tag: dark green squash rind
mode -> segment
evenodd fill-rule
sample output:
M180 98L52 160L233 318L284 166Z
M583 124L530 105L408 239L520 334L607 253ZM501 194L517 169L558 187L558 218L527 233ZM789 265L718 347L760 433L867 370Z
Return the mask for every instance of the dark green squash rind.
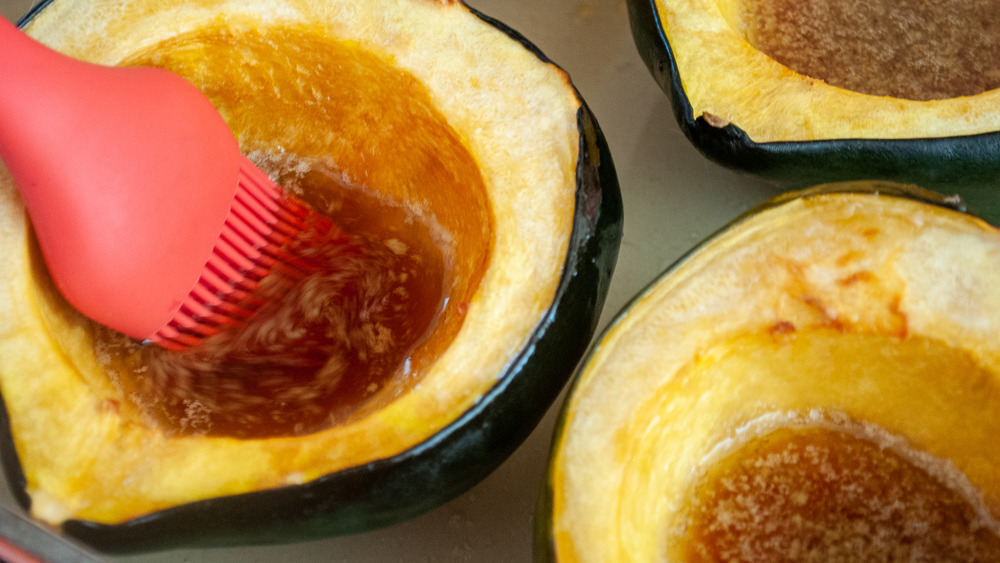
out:
M9 416L5 403L0 399L0 462L9 487L12 492L17 503L24 507L30 506L30 498L27 492L27 481L15 449Z
M763 212L796 200L828 194L843 193L869 194L884 197L912 200L971 215L961 198L951 197L913 185L881 181L850 181L818 185L800 190L790 191L770 199L743 213L704 239L686 252L658 275L627 302L614 316L610 322L594 340L582 359L568 386L566 399L561 406L554 427L550 446L546 476L536 504L533 544L533 558L536 563L555 563L559 561L556 551L554 509L554 462L561 446L572 404L571 398L577 391L584 368L591 360L605 336L617 326L636 304L645 298L655 287L708 245L749 219Z
M641 57L657 83L670 99L676 120L685 135L706 157L726 167L755 174L792 190L820 183L858 180L883 180L916 184L927 188L961 195L980 216L994 224L1000 224L1000 190L996 187L1000 178L1000 132L948 137L900 139L840 139L817 141L754 142L741 128L731 124L724 127L713 126L700 116L696 118L685 92L668 37L657 12L656 0L627 0L633 38Z
M471 408L430 439L394 457L374 461L300 485L206 500L175 507L117 525L72 520L63 524L64 533L105 552L132 552L171 548L281 543L360 532L394 524L431 510L471 488L499 466L530 434L564 387L595 331L617 258L623 227L623 206L615 168L606 141L593 114L577 93L582 105L577 115L581 152L577 164L576 212L567 257L554 301L519 355L513 359L495 385ZM0 439L8 480L22 506L29 508L24 476L15 454L9 424L4 424ZM520 34L501 23L470 8L470 12L512 37L548 65L551 61ZM23 26L52 0L44 0L18 22Z

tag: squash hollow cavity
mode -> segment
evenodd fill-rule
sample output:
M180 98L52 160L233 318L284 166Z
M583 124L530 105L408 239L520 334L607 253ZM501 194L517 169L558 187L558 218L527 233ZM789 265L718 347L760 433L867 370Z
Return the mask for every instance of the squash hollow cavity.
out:
M626 465L620 490L621 538L636 538L651 532L649 522L658 520L668 560L701 561L740 553L743 560L770 560L770 548L799 553L801 557L836 558L839 549L870 555L959 552L979 555L981 561L1000 553L1000 526L995 517L998 483L993 469L1000 459L980 451L1000 421L990 410L1000 399L996 376L969 353L923 337L874 334L865 329L799 326L738 337L706 349L635 409L628 428L618 434L620 458ZM914 530L931 522L945 530L913 539ZM894 488L872 489L892 474ZM838 457L849 461L857 471L841 471ZM814 475L813 481L801 481L797 472ZM760 455L754 448L777 448ZM826 509L808 513L825 501ZM944 416L944 412L961 412L963 416ZM878 457L871 450L890 452Z
M330 270L282 298L282 306L268 320L242 329L261 331L257 338L241 338L239 343L195 348L179 354L146 347L83 319L68 307L49 282L36 251L33 256L35 279L46 324L86 381L105 395L108 407L136 422L176 435L205 435L250 438L307 434L364 417L410 390L456 335L491 255L492 213L476 162L415 78L354 45L325 38L304 27L275 27L264 32L221 26L169 39L132 56L125 64L164 67L189 79L213 101L253 160L291 192L331 218L349 237L347 245L323 253Z

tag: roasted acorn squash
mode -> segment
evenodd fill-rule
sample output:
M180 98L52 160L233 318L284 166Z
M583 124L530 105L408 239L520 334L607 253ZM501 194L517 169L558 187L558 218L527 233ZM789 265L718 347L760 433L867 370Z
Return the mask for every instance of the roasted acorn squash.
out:
M986 3L974 4L979 8L958 10L968 3L788 2L781 0L627 0L633 36L639 52L660 87L670 96L676 120L689 140L708 157L728 167L757 174L790 187L802 187L825 182L878 179L912 183L948 193L960 193L980 215L994 223L1000 221L1000 199L994 183L1000 164L1000 93L995 84L969 78L1000 77L994 66L1000 32L981 10L994 8ZM879 89L894 66L910 77L920 73L901 62L905 57L916 58L912 65L936 66L929 74L960 88L971 82L992 89L930 94L938 99L918 99L906 90ZM845 74L864 67L879 78L870 89L823 69L824 65ZM958 53L970 59L971 75L951 71L956 62L934 58L937 53ZM946 28L947 17L938 25L922 10L947 14L960 29ZM815 53L823 64L806 64L786 51ZM769 33L791 37L783 50L762 38ZM911 45L878 47L898 27L897 37ZM987 48L978 42L978 33L990 34ZM947 36L935 43L934 31ZM868 26L870 38L857 30Z
M995 560L1000 552L1000 453L995 446L1000 418L1000 232L983 221L949 207L954 203L926 190L877 182L836 184L789 194L753 211L695 249L639 295L599 338L575 379L557 425L546 491L541 500L536 540L539 561L858 560Z
M106 551L150 549L168 546L275 542L359 531L396 522L432 508L472 486L498 465L529 433L561 390L593 333L617 255L622 226L621 198L611 157L597 124L566 75L518 33L454 0L183 1L55 0L36 7L20 24L29 34L72 56L104 64L149 64L171 68L203 89L229 123L244 150L303 197L341 220L335 198L348 193L391 210L380 226L393 253L407 248L393 233L413 226L441 262L435 321L382 381L352 385L343 397L350 404L318 427L280 418L317 410L307 397L257 396L254 403L274 414L274 426L256 426L250 433L218 422L211 401L145 403L148 380L143 350L79 316L55 292L37 252L20 199L7 173L0 167L0 384L4 407L3 457L14 490L33 516ZM167 394L200 382L198 375L166 384ZM178 421L156 409L179 404L188 408ZM213 389L219 404L229 399L219 387Z

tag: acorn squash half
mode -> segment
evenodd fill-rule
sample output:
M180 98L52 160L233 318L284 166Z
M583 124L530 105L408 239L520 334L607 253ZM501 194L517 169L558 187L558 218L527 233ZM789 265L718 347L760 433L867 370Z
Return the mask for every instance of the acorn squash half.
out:
M183 1L57 0L40 5L20 23L29 34L72 56L105 64L150 64L170 68L202 88L229 123L247 154L344 227L380 231L393 254L425 244L426 262L439 266L430 289L434 319L378 381L338 381L323 407L337 411L327 416L307 394L282 394L281 387L249 398L206 383L211 400L167 400L201 384L200 374L162 381L161 395L151 395L147 351L87 321L61 301L41 263L21 201L8 175L0 167L0 388L5 409L4 460L13 488L34 517L103 550L122 551L178 546L281 542L381 527L429 510L469 488L500 464L531 431L564 385L593 333L615 262L622 229L621 198L611 157L595 120L566 75L519 34L457 1L413 0L199 0ZM338 215L351 202L385 211L368 222ZM213 408L245 403L241 417L227 419ZM252 418L258 408L273 418L269 424Z
M1000 119L996 61L1000 32L983 10L994 10L992 3L790 2L783 0L627 0L632 32L639 52L659 86L669 95L678 124L691 142L709 158L731 168L751 172L784 185L801 188L824 182L877 179L911 183L948 193L960 193L981 216L994 223L1000 221L1000 197L994 183L1000 163ZM926 77L915 86L889 88L890 74ZM987 89L963 90L968 83ZM937 80L937 88L925 85Z
M540 501L535 554L544 561L891 560L995 560L1000 552L1000 453L995 446L1000 418L1000 230L953 208L935 193L881 182L835 184L789 194L753 211L695 249L639 295L598 339L575 379L556 428L546 490Z

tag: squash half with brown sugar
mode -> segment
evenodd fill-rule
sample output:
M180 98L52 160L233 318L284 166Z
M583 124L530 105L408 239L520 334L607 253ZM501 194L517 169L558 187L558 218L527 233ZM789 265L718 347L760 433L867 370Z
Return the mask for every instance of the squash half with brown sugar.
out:
M15 186L0 167L0 382L6 422L2 444L6 469L19 498L35 517L104 550L137 550L172 546L275 542L353 532L387 525L431 509L472 486L502 462L529 433L562 388L593 333L616 258L622 225L621 199L611 157L595 120L565 74L516 32L456 1L406 0L143 1L57 0L40 5L20 23L29 34L67 54L102 64L163 66L186 77L206 93L230 125L245 152L288 189L334 219L362 251L331 276L297 294L297 307L274 317L275 328L241 348L179 356L140 346L83 318L64 302L45 271Z
M538 559L558 562L774 560L844 561L905 560L995 561L1000 555L1000 452L994 446L1000 423L1000 232L979 219L950 208L952 203L931 192L893 184L857 182L792 193L752 211L698 247L642 292L597 341L574 382L556 428L546 493L540 504L536 542Z
M887 180L910 183L964 197L979 214L995 224L1000 221L1000 196L996 189L1000 158L1000 62L1000 16L996 3L988 0L923 0L912 2L797 0L628 0L632 33L639 52L659 86L669 95L679 125L691 142L709 158L728 167L753 173L787 186L801 188L819 183L852 180Z

